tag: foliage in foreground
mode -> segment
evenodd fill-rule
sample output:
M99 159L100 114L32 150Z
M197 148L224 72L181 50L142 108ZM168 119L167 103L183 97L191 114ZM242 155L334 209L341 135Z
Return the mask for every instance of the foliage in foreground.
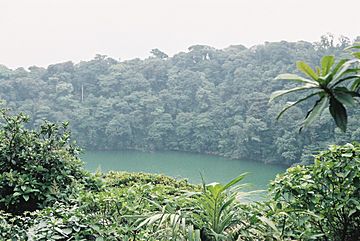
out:
M1 195L0 210L0 240L95 240L127 240L230 241L273 240L314 240L355 241L360 237L360 144L349 144L342 146L332 146L329 150L319 154L312 165L304 166L299 165L288 169L286 173L278 176L272 184L269 199L263 202L241 203L238 183L244 178L243 174L226 184L214 183L201 187L160 175L121 173L117 172L89 174L82 169L75 147L69 144L70 135L66 131L66 125L62 127L56 124L44 123L38 132L26 129L23 124L27 119L24 115L10 116L3 112L4 121L0 134L1 179L0 190Z
M0 216L0 239L27 240L196 240L248 241L258 240L357 240L360 213L359 198L359 168L360 144L343 146L333 146L330 150L320 154L313 165L292 167L284 174L278 176L272 185L270 199L264 202L242 203L236 196L238 191L225 188L243 178L243 175L226 185L208 184L202 192L200 187L159 175L122 173L112 172L108 174L87 175L85 185L80 185L82 190L77 197L65 203L58 203L35 212L26 212L22 215L13 215L2 212Z
M11 238L15 240L91 240L157 240L161 237L167 237L164 227L166 215L176 217L182 215L180 221L185 220L181 213L192 208L191 200L183 193L194 192L200 189L182 180L178 181L171 178L159 175L143 174L136 174L112 172L108 174L99 174L87 176L87 185L82 185L82 190L77 197L65 203L56 203L43 209L32 212L26 212L22 215L14 215L1 213L0 224L0 240ZM154 224L155 220L150 223L145 221L156 214L164 219L161 223L161 230ZM191 227L186 226L186 235ZM134 180L128 182L129 178ZM180 235L178 230L176 236Z
M228 229L240 223L239 217L240 207L240 203L236 200L239 193L232 189L235 185L238 191L243 185L239 185L237 184L245 178L246 172L226 184L214 183L206 185L203 182L203 189L201 194L196 198L195 202L197 206L198 213L194 215L197 226L203 230L205 240L224 240L228 235Z
M238 189L229 189L245 176L240 176L227 184L210 184L202 187L191 185L183 180L178 181L161 175L111 172L106 174L87 175L85 184L79 184L80 194L66 203L58 203L34 212L26 212L22 215L0 214L0 237L4 239L23 240L181 240L225 241L278 240L316 240L353 241L358 240L360 227L360 143L341 146L333 146L327 151L320 153L315 159L314 164L307 166L296 166L288 169L286 173L279 175L272 183L268 199L262 202L242 203L238 197Z
M332 146L326 151L320 153L315 159L314 164L306 166L299 165L288 169L284 174L280 175L272 182L271 187L272 202L275 204L275 212L277 215L279 223L283 222L282 226L284 235L288 235L293 238L311 239L340 241L349 240L357 240L360 236L360 145L355 143L342 146Z
M29 118L22 114L11 116L7 114L5 110L1 110L0 151L0 210L4 210L11 213L21 213L25 211L33 211L40 208L43 208L56 201L68 199L75 187L76 182L80 181L82 178L81 168L82 164L77 156L78 150L70 141L70 134L67 129L67 123L60 125L47 122L43 123L38 130L29 130L23 126L28 122Z

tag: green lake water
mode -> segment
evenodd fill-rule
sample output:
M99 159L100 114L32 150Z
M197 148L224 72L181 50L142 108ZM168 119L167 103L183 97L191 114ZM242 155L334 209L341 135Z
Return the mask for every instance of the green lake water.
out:
M85 163L85 167L90 171L100 170L104 172L112 170L117 171L140 172L154 173L163 174L177 178L186 178L192 183L196 184L201 183L200 172L207 183L216 182L223 183L227 182L236 177L240 174L245 172L249 172L248 176L244 179L244 183L252 183L252 189L262 189L266 188L268 184L277 174L285 171L286 167L281 165L273 165L243 160L233 160L221 157L201 154L178 152L157 152L123 151L87 151L81 157Z

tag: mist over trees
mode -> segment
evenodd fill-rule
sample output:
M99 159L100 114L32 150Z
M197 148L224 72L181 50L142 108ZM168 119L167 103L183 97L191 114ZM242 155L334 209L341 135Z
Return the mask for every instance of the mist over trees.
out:
M273 81L278 74L295 72L296 68L295 64L296 60L302 60L312 65L317 65L323 55L344 56L343 49L351 43L346 37L335 44L333 39L327 35L316 44L302 41L290 43L285 41L265 44L247 48L241 45L235 45L221 50L203 45L190 46L188 52L182 52L170 57L159 49L151 50L153 56L143 60L139 59L120 61L98 54L94 59L76 64L68 62L51 65L47 68L31 67L26 70L22 68L12 70L4 66L0 66L0 98L5 100L5 106L16 112L24 112L32 116L29 127L39 126L43 119L52 121L69 120L73 135L79 145L87 149L98 150L132 149L147 150L175 150L213 154L236 158L267 162L276 162L290 164L301 161L306 162L314 152L325 148L329 143L342 143L360 139L360 121L355 116L359 116L360 110L354 109L349 113L348 132L342 133L333 123L329 114L325 114L309 128L298 134L299 121L311 106L304 105L295 107L276 123L276 116L287 101L291 101L293 96L283 99L279 102L269 104L269 96L275 90L294 87L294 84Z

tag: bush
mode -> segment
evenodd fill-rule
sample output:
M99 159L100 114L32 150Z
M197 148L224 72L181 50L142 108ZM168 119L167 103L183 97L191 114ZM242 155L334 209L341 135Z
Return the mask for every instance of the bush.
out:
M41 241L56 240L95 240L100 236L99 231L100 228L96 225L93 225L91 218L88 214L84 213L75 205L72 206L59 203L55 203L53 206L32 212L26 212L22 215L15 215L0 213L0 240L10 240L14 241L21 240L37 240Z
M314 164L306 166L299 165L288 169L286 173L277 177L275 181L272 183L271 192L275 206L274 214L284 214L278 220L282 225L283 234L296 238L305 239L330 240L336 241L357 240L360 236L360 145L355 143L342 146L331 146L328 151L321 152L315 159Z
M159 185L170 186L176 188L184 189L190 188L194 188L194 185L189 184L187 180L185 179L176 180L176 179L163 175L158 174L138 173L120 172L116 172L110 171L105 177L108 186L119 187L131 186L138 184L146 184Z
M66 200L72 192L77 181L82 179L82 164L78 157L79 149L74 145L70 143L70 133L67 129L68 124L64 123L61 125L45 122L40 126L39 130L29 130L23 126L30 120L25 114L19 114L11 117L5 110L1 110L2 124L0 131L0 210L17 214L27 211L32 211L43 208L57 200Z
M139 173L111 172L106 174L96 173L93 178L98 183L102 183L101 188L96 189L92 186L80 192L79 199L79 209L90 217L94 225L99 225L101 236L107 240L114 237L118 237L118 240L126 240L131 237L135 240L156 240L150 238L157 228L144 225L138 225L153 216L168 210L184 211L191 210L193 206L192 199L186 194L198 191L200 187L189 184L186 180L176 180L166 176L153 174Z
M21 215L14 215L0 211L0 240L110 240L159 240L159 236L169 232L173 230L174 226L171 218L173 213L182 215L181 224L183 224L183 218L187 210L191 210L193 205L188 196L183 194L196 191L199 187L188 184L184 186L185 181L178 181L165 176L148 174L137 174L113 172L108 174L98 173L94 175L88 174L84 179L91 185L79 185L79 196L66 203L56 203L43 209L30 212L25 212ZM115 184L127 179L131 176L132 181L127 185L121 184L121 188ZM173 185L163 185L164 181ZM183 188L176 188L175 186L183 186ZM154 220L154 215L159 218ZM168 216L167 220L162 218ZM153 220L148 222L145 220ZM178 223L176 223L176 231Z

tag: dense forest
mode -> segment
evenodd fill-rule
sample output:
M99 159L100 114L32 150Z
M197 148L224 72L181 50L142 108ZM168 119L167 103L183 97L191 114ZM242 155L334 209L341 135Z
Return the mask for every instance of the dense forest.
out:
M360 144L355 142L339 145L330 145L328 149L320 152L307 164L296 164L277 176L269 185L268 192L261 194L261 190L245 192L247 185L242 182L248 173L242 173L227 183L207 183L203 180L201 185L193 185L184 180L153 174L119 172L91 173L83 168L79 148L72 140L69 122L53 123L48 120L71 119L74 123L72 129L85 147L97 149L113 148L166 149L205 152L241 157L271 161L276 159L279 154L269 154L283 148L283 159L292 162L288 155L297 155L296 148L309 152L331 141L344 141L348 138L356 138L358 110L355 103L360 96L360 43L355 43L343 52L350 57L337 60L331 54L321 57L320 66L315 69L300 60L296 65L306 78L292 74L281 74L275 78L282 86L272 81L274 72L297 73L280 57L275 61L275 56L298 56L304 52L308 55L307 62L318 61L318 52L342 55L339 51L347 46L348 42L334 46L326 37L320 44L300 43L275 43L248 49L239 46L224 50L217 50L204 46L191 47L190 52L168 57L158 50L153 50L154 57L143 60L120 62L98 55L94 60L74 65L70 62L51 66L46 69L31 67L29 71L2 69L2 93L15 112L24 111L36 115L34 120L22 113L12 114L8 109L0 108L0 240L21 240L134 241L139 240L158 241L162 240L195 241L246 241L261 240L288 241L293 240L360 241ZM289 112L278 124L274 122L274 113L278 115ZM266 93L271 91L271 103L278 98L283 102L270 105ZM283 97L290 93L295 102L288 105ZM289 89L293 85L281 84L279 80L302 85ZM241 68L243 57L252 66ZM300 125L305 128L300 136L295 133ZM311 127L307 125L320 117L320 121ZM296 107L305 101L311 106ZM305 117L303 123L294 121ZM317 147L306 144L318 142ZM264 74L255 75L261 68ZM326 108L328 114L320 116ZM255 57L261 53L261 61ZM176 62L177 58L188 61ZM270 150L264 153L266 145ZM299 90L306 91L295 95ZM230 152L232 146L236 152Z
M274 42L247 48L241 45L235 45L221 50L203 45L190 46L187 52L182 52L170 57L165 53L157 49L151 50L152 56L143 60L139 59L120 61L98 54L94 59L77 63L67 62L51 65L46 68L36 67L12 69L0 65L0 99L6 100L4 105L16 112L25 112L33 117L27 126L32 128L40 125L44 119L55 121L69 120L73 136L81 147L93 150L125 149L154 150L174 150L214 154L234 158L244 158L258 161L290 164L301 161L307 162L313 153L324 148L331 143L343 143L360 139L360 122L358 118L360 110L355 109L351 110L347 133L341 133L332 121L329 114L325 114L310 128L298 133L299 121L306 113L309 107L305 105L294 108L277 122L276 116L287 101L291 101L296 96L269 104L269 94L275 90L294 86L285 82L273 81L279 73L295 72L295 60L303 60L313 66L318 64L323 55L345 56L343 49L351 43L347 38L343 38L335 44L333 39L328 36L315 43L303 42Z

